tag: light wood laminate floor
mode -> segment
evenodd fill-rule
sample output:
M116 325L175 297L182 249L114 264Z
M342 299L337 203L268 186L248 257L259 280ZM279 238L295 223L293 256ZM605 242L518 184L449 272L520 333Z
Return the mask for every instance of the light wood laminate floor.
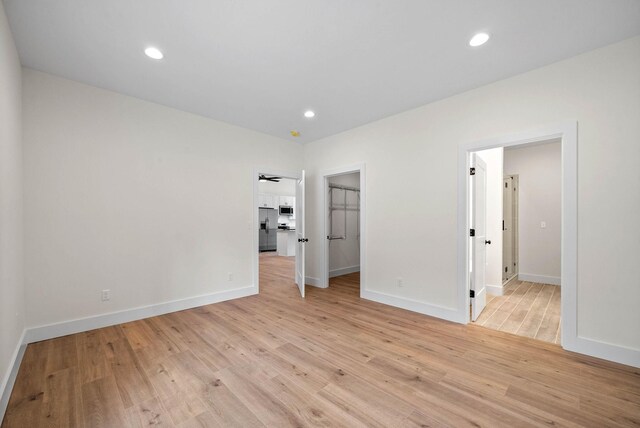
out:
M561 312L560 308L561 286L535 283L517 280L513 280L504 287L502 296L487 295L487 305L475 323L485 327L549 342L559 344L561 336L560 328Z
M284 427L291 426L396 427L441 426L464 427L590 426L595 427L638 426L640 422L640 370L564 351L558 346L473 325L459 325L358 298L358 274L334 278L329 289L307 288L307 298L302 301L293 282L293 259L267 255L261 256L260 295L244 298L32 344L27 349L2 427L119 427L159 425L169 427Z

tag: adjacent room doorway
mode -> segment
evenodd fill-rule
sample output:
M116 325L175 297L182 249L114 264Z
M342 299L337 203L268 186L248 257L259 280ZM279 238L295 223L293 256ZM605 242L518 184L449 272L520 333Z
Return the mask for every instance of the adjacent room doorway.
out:
M561 155L559 138L531 144L478 151L472 154L471 197L471 217L475 236L470 236L472 252L471 265L472 321L481 326L553 343L559 343L561 336L561 271ZM522 187L522 202L518 197ZM520 263L520 249L522 253L522 263ZM522 240L518 229L522 229Z
M301 297L305 298L305 243L309 241L305 236L305 170L298 173L280 172L263 168L254 170L252 177L254 192L253 202L254 212L254 282L259 291L261 280L264 286L287 288L295 288Z
M323 190L323 203L321 215L324 220L323 225L324 248L321 266L322 268L321 287L337 286L355 289L358 295L362 295L364 289L365 193L365 179L364 164L352 166L322 172Z
M458 259L459 264L461 316L467 320L491 328L562 345L565 349L571 349L577 341L576 257L577 249L577 184L576 175L577 153L576 123L565 123L526 133L506 136L462 146L459 153L459 174L460 178ZM491 152L499 152L498 161L492 160ZM492 169L492 163L499 164L499 169Z

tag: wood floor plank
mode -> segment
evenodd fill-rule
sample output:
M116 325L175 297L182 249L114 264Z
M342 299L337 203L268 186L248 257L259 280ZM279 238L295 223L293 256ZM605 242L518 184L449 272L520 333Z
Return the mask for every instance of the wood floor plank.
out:
M62 369L47 375L43 405L40 416L40 421L46 421L45 424L52 427L68 427L72 428L84 426L84 422L82 412L82 406L80 385L76 367L71 367Z
M246 404L235 394L229 388L221 379L220 372L212 372L190 351L169 357L178 371L177 374L200 399L211 413L204 418L208 419L214 418L218 424L236 426L259 426L263 425L249 409Z
M94 330L86 332L80 333L76 335L76 343L78 355L78 374L82 384L104 377L111 373L99 330Z
M554 287L554 291L546 311L541 322L541 324L535 336L536 339L543 340L549 342L555 342L560 324L560 287Z
M281 375L278 375L265 384L267 390L274 395L284 404L296 413L300 415L305 426L334 426L365 427L365 425L334 404L324 399L317 394L311 394L301 388L289 379Z
M545 312L552 297L555 286L547 285L543 285L539 293L536 297L519 328L515 333L524 336L534 338L542 321Z
M299 414L287 406L275 396L266 389L263 384L267 379L260 379L255 376L255 373L247 374L251 366L243 367L230 367L218 372L222 381L241 402L250 409L252 414L256 415L259 420L266 426L304 426L303 420Z
M161 426L178 427L351 426L519 427L532 426L580 427L637 427L640 423L640 370L564 351L552 342L560 340L560 287L512 281L504 287L504 295L490 298L479 323L523 334L519 336L473 324L456 324L359 298L359 273L332 278L328 289L308 287L306 299L301 299L293 278L293 259L272 254L260 254L260 294L28 345L1 428L70 426L105 427ZM525 336L544 338L547 342Z
M46 372L51 373L68 368L78 366L78 355L76 343L77 339L77 335L68 335L51 340L49 348L47 360Z
M483 326L494 329L499 329L517 306L533 284L528 282L522 282L518 288L514 290L512 294L508 296L496 310L486 321Z
M7 408L2 427L25 427L38 426L42 423L39 420L43 405L44 393L46 385L46 367L51 341L43 341L29 345L24 355Z
M191 392L189 393L181 393L166 397L160 399L163 407L168 413L175 425L179 426L191 420L208 411L207 406L202 401L196 393Z
M560 309L559 286L526 282L514 280L505 286L503 295L492 298L474 324L500 331L504 331L553 343L559 344L561 339L560 328Z
M143 428L151 426L173 427L174 425L168 413L156 398L153 398L143 402L138 403L127 409L127 414L129 425L133 428Z
M105 428L114 427L129 427L127 414L122 402L115 379L112 375L110 375L82 385L82 395L84 422L87 427Z
M188 394L194 391L189 382L189 377L183 376L182 371L170 356L160 360L154 360L154 363L147 366L146 373L149 380L159 398L163 399L174 396Z
M542 284L532 284L532 285L508 317L500 327L500 330L511 333L516 333L521 326L526 316L530 311L533 304L539 293L542 288Z
M113 376L117 384L124 407L127 408L155 397L156 393L152 386L146 373L140 366L130 345L127 340L117 340L112 342L114 355L110 362Z
M145 347L152 346L154 339L154 333L150 329L144 320L121 324L122 331L132 349L136 350Z

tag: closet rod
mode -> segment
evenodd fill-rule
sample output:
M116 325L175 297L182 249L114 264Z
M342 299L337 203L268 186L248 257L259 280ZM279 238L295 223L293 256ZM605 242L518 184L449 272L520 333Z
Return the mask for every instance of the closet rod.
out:
M329 188L331 189L335 188L336 189L346 190L351 191L360 192L360 189L358 188L347 186L340 185L334 184L329 184Z

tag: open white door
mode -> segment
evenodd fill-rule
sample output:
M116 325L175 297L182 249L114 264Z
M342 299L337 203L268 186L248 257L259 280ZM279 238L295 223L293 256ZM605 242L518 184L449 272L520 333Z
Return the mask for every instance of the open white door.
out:
M491 242L486 241L486 163L476 154L472 152L471 173L471 183L472 191L471 204L472 222L471 245L472 251L471 282L470 287L471 291L472 321L476 321L486 305L486 286L485 282L486 262L486 244Z
M305 203L305 171L302 169L301 179L297 181L296 186L295 212L296 224L296 238L297 236L296 253L295 280L300 292L301 296L305 298L305 242L309 241L305 237L305 215L304 211Z

